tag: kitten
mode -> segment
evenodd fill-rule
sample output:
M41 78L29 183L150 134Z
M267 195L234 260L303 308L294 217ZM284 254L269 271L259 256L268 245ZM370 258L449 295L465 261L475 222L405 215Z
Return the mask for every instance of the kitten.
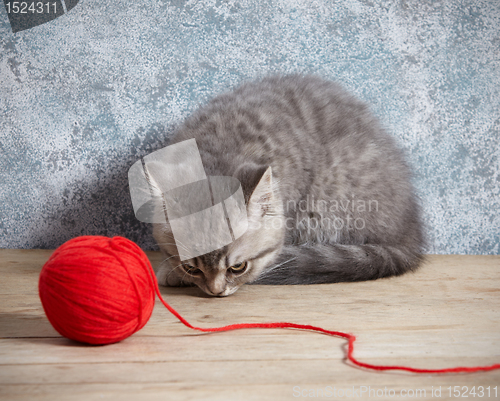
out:
M159 283L166 286L196 285L209 295L228 296L245 283L270 284L311 284L366 280L401 274L416 268L421 261L424 243L419 208L410 179L410 171L392 138L387 135L365 105L351 96L336 84L317 77L294 75L281 77L272 77L243 85L231 92L220 95L189 117L174 135L170 144L195 138L208 176L234 176L241 182L250 223L247 233L230 244L213 252L181 262L168 224L154 224L153 234L165 257L157 274Z

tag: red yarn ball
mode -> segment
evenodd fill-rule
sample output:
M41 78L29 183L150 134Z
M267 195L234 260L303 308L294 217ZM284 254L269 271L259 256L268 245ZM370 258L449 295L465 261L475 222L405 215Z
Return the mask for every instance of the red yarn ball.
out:
M81 236L73 239L60 246L43 266L39 280L39 295L46 314L53 327L63 336L76 341L92 344L108 344L118 342L128 337L142 328L151 316L155 300L154 284L150 262L145 254L134 242L122 237Z

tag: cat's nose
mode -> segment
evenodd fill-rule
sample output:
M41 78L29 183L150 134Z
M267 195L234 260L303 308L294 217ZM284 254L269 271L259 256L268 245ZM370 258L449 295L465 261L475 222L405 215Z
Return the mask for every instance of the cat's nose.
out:
M215 278L207 283L207 288L208 290L212 295L220 297L223 296L226 291L226 286L225 277L221 276L222 275L217 275Z

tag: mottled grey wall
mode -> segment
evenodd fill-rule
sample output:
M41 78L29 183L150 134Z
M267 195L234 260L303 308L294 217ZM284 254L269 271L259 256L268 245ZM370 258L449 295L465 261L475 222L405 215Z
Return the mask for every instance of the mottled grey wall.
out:
M136 159L166 145L173 128L200 103L240 82L271 73L310 72L339 81L368 103L404 148L416 172L415 183L422 198L429 235L431 253L499 253L500 201L499 151L500 119L500 1L433 0L381 1L277 0L273 1L171 0L81 0L71 11L47 23L13 34L3 5L0 10L0 247L21 248L52 248L73 237L84 234L123 235L150 249L154 246L147 225L135 221L128 193L127 170Z

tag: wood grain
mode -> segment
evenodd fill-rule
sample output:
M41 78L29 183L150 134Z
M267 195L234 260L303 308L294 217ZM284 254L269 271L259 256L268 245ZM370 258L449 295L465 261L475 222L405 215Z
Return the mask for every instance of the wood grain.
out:
M408 374L400 372L370 372L349 365L345 360L345 340L301 330L250 329L214 334L197 333L183 326L158 301L150 321L142 330L121 343L99 347L82 345L60 337L46 319L37 293L38 277L41 267L52 252L43 250L5 250L0 250L0 400L103 400L288 400L300 398L347 399L332 391L358 391L359 396L351 399L404 399L401 390L422 390L412 398L445 400L458 399L448 393L448 386L500 387L500 371L482 373L438 376ZM225 298L208 298L195 288L162 288L163 297L189 321L195 325L211 327L240 322L288 321L355 333L358 339L355 354L359 359L370 363L401 364L424 368L483 365L500 363L500 256L431 255L421 269L412 274L369 282L306 286L245 286L232 296ZM378 397L375 391L394 390L395 396ZM148 252L154 266L161 260L158 253ZM359 394L360 389L371 389L371 394ZM441 398L432 392L441 387Z

